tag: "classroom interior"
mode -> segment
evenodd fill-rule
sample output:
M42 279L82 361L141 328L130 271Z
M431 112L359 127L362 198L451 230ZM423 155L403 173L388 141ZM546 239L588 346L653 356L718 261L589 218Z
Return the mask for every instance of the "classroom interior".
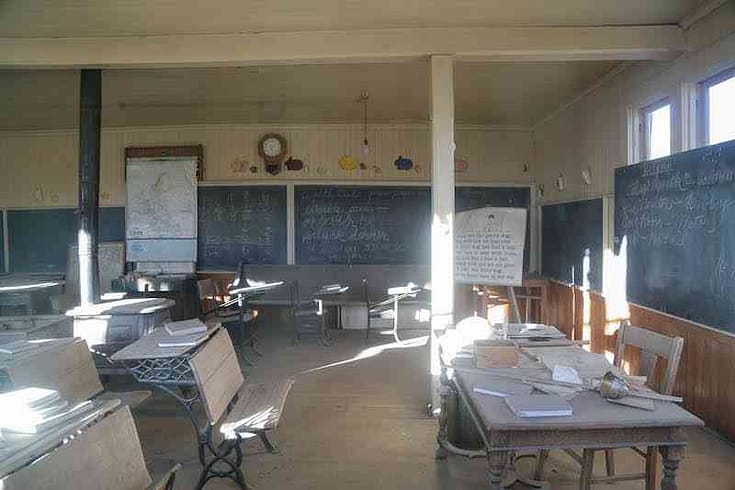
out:
M112 489L181 488L382 488L735 489L735 29L735 0L695 0L514 2L421 0L417 2L226 2L214 9L192 1L58 2L10 0L0 10L0 488ZM651 366L649 408L606 402L587 377L570 398L574 421L542 426L492 416L498 395L478 394L474 376L507 377L502 353L512 352L514 372L534 373L545 364L549 379L569 388L542 353L554 348L581 351L589 362L605 362L630 393L637 373ZM17 428L12 394L39 388L67 413L32 430ZM643 349L625 348L622 332L658 345L665 362L649 365ZM465 256L465 236L494 236L498 216L506 243L483 242ZM550 346L533 346L508 333L519 324L550 341ZM587 395L604 404L599 419L585 417Z

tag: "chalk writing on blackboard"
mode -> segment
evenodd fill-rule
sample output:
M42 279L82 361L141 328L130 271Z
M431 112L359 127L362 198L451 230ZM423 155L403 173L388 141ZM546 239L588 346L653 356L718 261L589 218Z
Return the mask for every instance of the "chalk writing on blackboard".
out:
M240 262L255 264L272 264L285 263L286 255L286 232L285 187L281 186L218 186L199 188L199 204L198 225L199 229L198 252L198 266L200 270L235 270Z
M393 187L331 187L297 186L295 193L296 209L296 254L298 263L307 264L415 264L428 262L430 193L427 188Z
M665 158L617 169L615 180L615 236L617 246L626 245L627 261L627 292L630 301L719 328L735 331L735 252L735 140L722 144L673 155Z

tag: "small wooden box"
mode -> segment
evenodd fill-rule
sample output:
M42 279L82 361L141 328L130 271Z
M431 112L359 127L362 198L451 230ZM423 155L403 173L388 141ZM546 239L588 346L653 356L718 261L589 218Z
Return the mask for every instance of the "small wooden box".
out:
M514 343L510 341L500 340L476 340L474 343L474 349L475 363L477 368L505 368L517 366L520 352L518 346Z

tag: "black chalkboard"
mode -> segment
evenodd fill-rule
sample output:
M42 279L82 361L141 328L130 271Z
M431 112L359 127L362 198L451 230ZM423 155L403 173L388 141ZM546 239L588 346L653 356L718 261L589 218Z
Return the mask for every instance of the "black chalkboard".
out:
M4 213L0 213L0 272L5 272L5 249L4 245L5 241L4 230L4 221L5 217Z
M526 186L522 187L455 187L455 210L459 212L476 209L489 206L496 207L507 207L530 208L530 188Z
M69 208L55 209L15 210L8 211L8 232L10 263L10 272L42 272L65 273L69 246L76 244L78 223L76 209ZM120 207L100 208L99 221L99 241L123 241L125 235L124 208Z
M593 290L601 290L603 253L602 241L603 229L603 201L601 198L567 203L544 205L542 211L542 275L568 284L585 285L585 274L587 274L588 287Z
M236 270L241 261L253 264L285 264L287 257L286 186L217 186L215 187L199 187L198 192L198 259L197 266L199 270Z
M428 264L430 260L430 218L431 206L430 189L426 187L411 187L295 186L295 234L296 260L298 264Z
M617 169L615 173L615 250L627 257L627 293L629 301L726 331L735 332L735 140L725 143L678 154L668 157Z
M528 186L520 187L475 187L477 186L463 187L455 187L455 208L456 212L460 212L487 207L508 207L525 208L530 213L530 189ZM528 213L527 220L524 250L524 272L528 272L530 257L530 221Z

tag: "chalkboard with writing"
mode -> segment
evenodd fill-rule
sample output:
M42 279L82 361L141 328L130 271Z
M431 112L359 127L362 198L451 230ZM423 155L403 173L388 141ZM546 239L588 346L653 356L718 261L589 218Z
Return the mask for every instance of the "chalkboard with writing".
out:
M238 265L242 261L253 264L285 264L287 251L286 225L286 186L208 186L198 188L198 218L197 269L202 270L236 270Z
M627 294L630 301L726 331L735 332L735 210L735 140L725 143L678 154L668 157L617 169L615 175L615 239L617 252L627 257Z
M603 251L602 243L603 227L603 207L602 198L588 200L546 205L542 208L542 272L544 276L569 284L588 287L593 290L600 290L602 286L602 273Z
M509 207L524 208L528 209L530 206L530 189L528 186L518 187L489 187L467 186L459 186L455 188L455 204L456 212L466 211L486 207Z
M295 236L296 262L302 264L428 264L430 259L430 191L428 187L330 186L295 186Z

